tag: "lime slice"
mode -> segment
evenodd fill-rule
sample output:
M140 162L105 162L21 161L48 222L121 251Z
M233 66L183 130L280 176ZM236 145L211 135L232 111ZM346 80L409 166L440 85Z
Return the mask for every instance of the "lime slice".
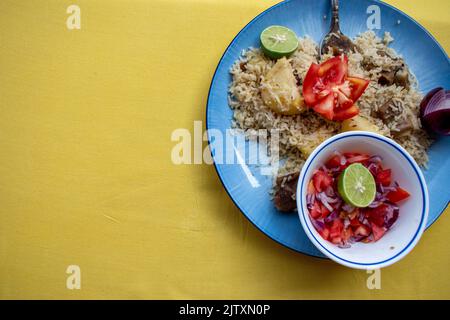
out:
M297 36L293 31L288 28L281 26L270 26L263 31L260 36L261 43L263 51L267 56L274 59L278 59L291 54L297 49L299 44Z
M339 177L338 184L338 191L345 202L355 207L363 208L369 206L374 201L376 194L376 186L374 177L368 169L361 164L355 163L346 168Z

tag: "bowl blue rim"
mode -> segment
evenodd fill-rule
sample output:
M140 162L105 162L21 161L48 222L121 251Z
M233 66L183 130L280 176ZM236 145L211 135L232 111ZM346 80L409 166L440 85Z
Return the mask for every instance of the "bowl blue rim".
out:
M323 149L340 140L352 137L365 137L374 139L387 144L391 146L395 149L405 158L406 158L416 174L420 184L422 195L422 210L420 223L413 237L407 245L399 252L395 255L381 262L369 263L364 263L356 262L344 259L335 254L326 248L314 235L307 223L303 225L307 227L309 233L320 246L322 248L337 259L353 265L366 266L375 266L388 263L390 261L400 256L411 247L411 246L421 234L425 223L424 219L426 215L426 210L429 206L425 191L424 185L426 184L424 177L420 172L420 169L409 154L401 147L396 143L385 137L378 137L377 135L369 133L350 133L337 137L336 136L331 138L316 149L312 158L308 159L308 164L301 177L301 181L299 182L300 190L300 195L303 195L304 188L304 181L306 174L316 158L323 150ZM304 199L300 198L298 206L301 208L301 213L304 220L309 219L309 216L305 212L304 207L299 203Z
M208 93L208 96L206 106L205 120L206 129L209 130L208 120L209 108L212 91L213 86L216 80L217 73L223 62L225 56L231 47L236 41L242 33L246 31L256 20L280 6L285 5L292 1L297 1L295 0L283 0L260 13L244 26L233 39L227 47L221 57L213 75ZM214 155L211 153L215 170L224 189L236 207L238 208L248 221L264 234L272 240L286 248L295 252L308 256L325 260L329 259L328 257L313 255L291 247L279 240L274 236L268 233L268 231L264 230L259 226L254 223L246 213L239 205L226 187L223 180L221 171L219 169L215 161ZM381 3L409 19L425 32L435 43L446 57L450 65L450 61L446 52L440 44L428 30L426 29L412 17L391 5L379 0L372 0ZM426 229L432 226L442 215L450 203L448 200L448 203L434 219ZM207 133L208 147L211 143L211 138L209 132Z

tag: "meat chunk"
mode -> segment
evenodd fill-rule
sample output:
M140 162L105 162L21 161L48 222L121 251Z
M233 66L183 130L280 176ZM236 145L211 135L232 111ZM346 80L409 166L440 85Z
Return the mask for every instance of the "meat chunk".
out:
M282 176L277 178L276 183L276 191L274 197L274 202L275 206L279 211L286 212L290 212L294 211L297 207L295 197L298 182L299 174L298 172Z
M391 128L391 134L395 137L399 137L408 133L412 130L414 130L414 125L410 118L403 115L401 110L399 106L391 99L390 99L380 107L376 115L386 124L393 123L391 122L397 121L398 123L394 131Z

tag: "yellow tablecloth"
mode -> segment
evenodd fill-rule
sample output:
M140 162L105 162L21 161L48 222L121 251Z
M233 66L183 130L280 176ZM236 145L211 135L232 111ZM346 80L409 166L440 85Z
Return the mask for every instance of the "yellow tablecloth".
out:
M175 166L171 161L171 132L178 127L192 129L194 120L203 120L208 89L215 68L225 48L240 29L257 14L278 1L274 0L51 0L45 1L1 0L0 9L0 298L139 298L185 299L196 298L283 298L296 299L319 298L450 298L450 258L449 243L450 217L448 212L426 233L417 248L403 261L382 271L382 290L369 290L366 286L367 272L347 269L331 262L297 254L272 241L247 222L225 193L212 166ZM391 0L390 3L411 15L431 31L446 49L450 48L450 2L446 0ZM68 30L66 9L71 3L81 7L81 30ZM69 290L66 286L68 265L78 265L81 270L81 290Z

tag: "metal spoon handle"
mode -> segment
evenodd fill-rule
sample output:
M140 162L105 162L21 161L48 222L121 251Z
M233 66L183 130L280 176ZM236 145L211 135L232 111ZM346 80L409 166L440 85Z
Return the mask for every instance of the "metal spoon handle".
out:
M336 32L336 33L340 32L339 19L339 1L337 0L331 0L332 13L331 24L331 32Z

